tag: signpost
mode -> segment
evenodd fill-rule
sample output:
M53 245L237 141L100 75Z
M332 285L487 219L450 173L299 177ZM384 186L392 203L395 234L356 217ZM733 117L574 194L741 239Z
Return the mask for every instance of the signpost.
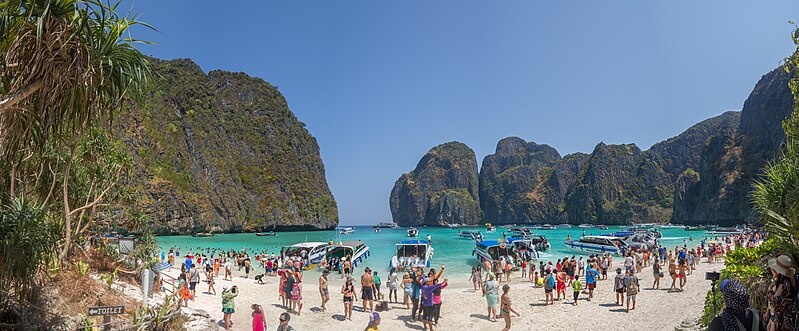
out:
M110 321L111 323L111 315L117 315L124 314L124 310L125 306L100 306L96 307L90 307L88 311L88 316L98 316L102 315L103 317L104 330L111 330Z

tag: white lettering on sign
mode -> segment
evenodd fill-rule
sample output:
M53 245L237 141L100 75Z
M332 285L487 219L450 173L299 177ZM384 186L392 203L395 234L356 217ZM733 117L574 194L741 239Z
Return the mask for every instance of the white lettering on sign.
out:
M115 315L124 314L124 306L110 306L106 307L90 307L88 312L89 316L110 315Z

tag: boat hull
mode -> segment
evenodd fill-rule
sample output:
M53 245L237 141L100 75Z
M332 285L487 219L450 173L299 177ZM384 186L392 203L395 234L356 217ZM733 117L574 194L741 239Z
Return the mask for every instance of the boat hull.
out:
M584 252L597 253L609 253L618 255L622 255L620 251L617 247L613 246L609 246L585 243L575 240L567 240L564 244L568 247L572 249Z

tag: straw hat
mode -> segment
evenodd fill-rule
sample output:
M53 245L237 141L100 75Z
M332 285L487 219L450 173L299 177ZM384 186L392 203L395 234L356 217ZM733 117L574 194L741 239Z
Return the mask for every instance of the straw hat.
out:
M781 274L787 277L788 269L793 267L793 263L790 257L786 255L781 255L776 258L769 259L768 266L776 271Z

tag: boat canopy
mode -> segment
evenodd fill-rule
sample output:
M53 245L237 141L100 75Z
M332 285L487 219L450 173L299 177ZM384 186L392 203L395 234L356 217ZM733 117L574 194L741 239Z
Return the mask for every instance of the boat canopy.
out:
M430 243L426 240L404 240L399 243L402 245L427 245Z
M397 245L397 257L410 257L414 256L424 258L426 255L429 246L427 240L405 240L398 244Z

